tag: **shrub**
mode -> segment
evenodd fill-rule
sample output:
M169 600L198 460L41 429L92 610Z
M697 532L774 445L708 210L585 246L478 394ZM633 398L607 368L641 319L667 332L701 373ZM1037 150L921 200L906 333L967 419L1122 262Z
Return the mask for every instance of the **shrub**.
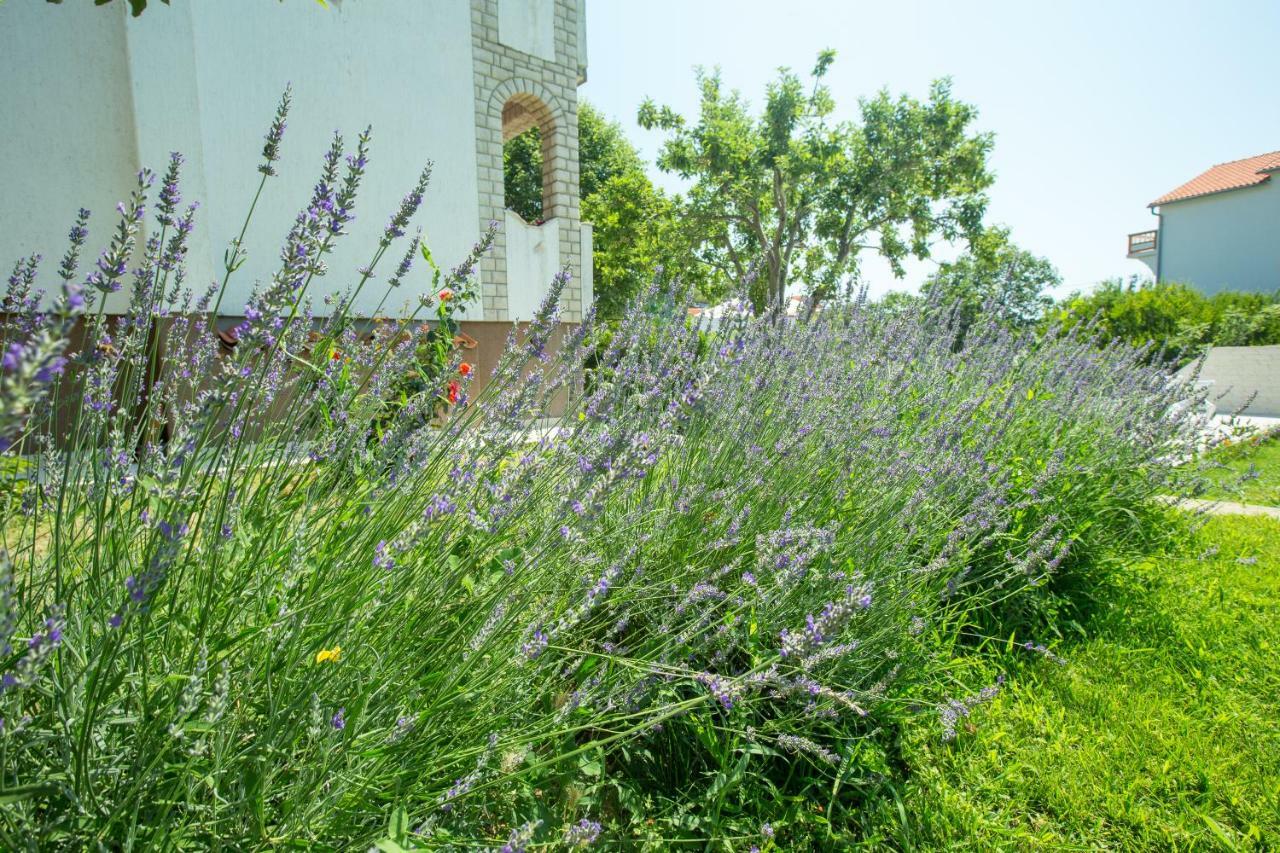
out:
M1280 344L1280 290L1273 294L1225 292L1206 297L1189 285L1175 282L1130 282L1126 285L1117 279L1104 282L1091 294L1069 296L1052 315L1065 325L1097 319L1105 340L1118 339L1134 346L1152 344L1151 355L1185 363L1197 357L1209 346L1244 346Z
M529 331L512 339L489 387L431 425L439 387L400 399L392 392L423 344L415 316L390 324L363 345L341 297L329 318L312 322L306 298L355 204L369 137L347 161L335 138L315 194L290 231L279 272L252 297L233 352L221 354L208 315L218 296L183 291L182 254L195 215L177 210L179 158L166 176L138 270L125 271L145 225L147 173L84 287L75 281L83 224L76 225L55 310L41 312L31 296L39 261L19 264L4 332L4 433L26 466L5 466L3 639L12 642L4 663L1 836L7 846L398 846L572 844L670 834L747 839L773 806L761 793L821 784L836 808L842 778L867 759L872 736L921 703L937 712L944 737L989 694L954 695L936 679L959 625L1026 615L1008 602L1034 600L1058 576L1128 537L1148 497L1171 489L1171 465L1194 447L1198 415L1181 387L1127 346L1098 350L1083 331L1036 341L978 324L954 352L952 332L916 315L834 304L810 321L736 317L711 331L686 320L680 289L654 285L602 343L592 322L559 327L560 277ZM361 274L362 287L418 207L412 192ZM108 320L99 295L131 280L130 313ZM442 283L464 291L487 238ZM558 427L530 430L558 395L569 402ZM269 177L280 134L273 130L262 179Z

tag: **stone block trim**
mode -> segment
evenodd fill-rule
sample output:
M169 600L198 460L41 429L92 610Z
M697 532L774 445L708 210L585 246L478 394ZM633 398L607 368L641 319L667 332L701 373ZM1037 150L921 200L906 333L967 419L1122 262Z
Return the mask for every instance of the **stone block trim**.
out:
M543 217L557 222L561 256L574 278L562 301L562 317L573 322L581 319L587 306L583 299L578 150L577 87L580 79L579 18L585 5L579 0L555 0L555 61L548 61L501 44L498 39L498 5L511 0L471 0L471 10L480 224L481 230L504 220L503 142L535 125L543 132ZM485 320L509 320L505 237L499 230L492 253L481 262L482 301Z

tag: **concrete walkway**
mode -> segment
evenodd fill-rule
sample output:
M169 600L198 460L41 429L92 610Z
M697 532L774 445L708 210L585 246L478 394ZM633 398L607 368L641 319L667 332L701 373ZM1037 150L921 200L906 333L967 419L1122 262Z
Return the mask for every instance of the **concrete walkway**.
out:
M1269 517L1280 520L1280 507L1275 507L1226 501L1221 501L1187 498L1183 499L1165 498L1165 502L1178 508L1194 512L1202 512L1215 515L1236 515Z

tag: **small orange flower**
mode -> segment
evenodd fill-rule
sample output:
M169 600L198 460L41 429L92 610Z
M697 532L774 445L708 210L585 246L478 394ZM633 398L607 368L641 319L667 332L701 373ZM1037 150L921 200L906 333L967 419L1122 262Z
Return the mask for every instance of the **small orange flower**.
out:
M454 381L449 381L447 396L449 403L454 404L458 401L460 394L460 387L458 382Z
M464 377L469 376L473 370L472 365L466 362L462 362L459 366L459 373Z
M451 289L446 287L440 290L438 294L439 298L442 302L447 302L453 299L454 293Z

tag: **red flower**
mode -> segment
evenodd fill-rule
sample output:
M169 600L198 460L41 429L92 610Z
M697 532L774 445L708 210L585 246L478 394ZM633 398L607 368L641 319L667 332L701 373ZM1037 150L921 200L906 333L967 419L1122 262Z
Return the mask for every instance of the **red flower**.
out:
M460 387L458 381L450 381L448 385L447 399L450 404L457 404L460 394Z
M466 362L462 362L459 366L458 370L460 374L464 377L469 376L473 370L472 365Z

